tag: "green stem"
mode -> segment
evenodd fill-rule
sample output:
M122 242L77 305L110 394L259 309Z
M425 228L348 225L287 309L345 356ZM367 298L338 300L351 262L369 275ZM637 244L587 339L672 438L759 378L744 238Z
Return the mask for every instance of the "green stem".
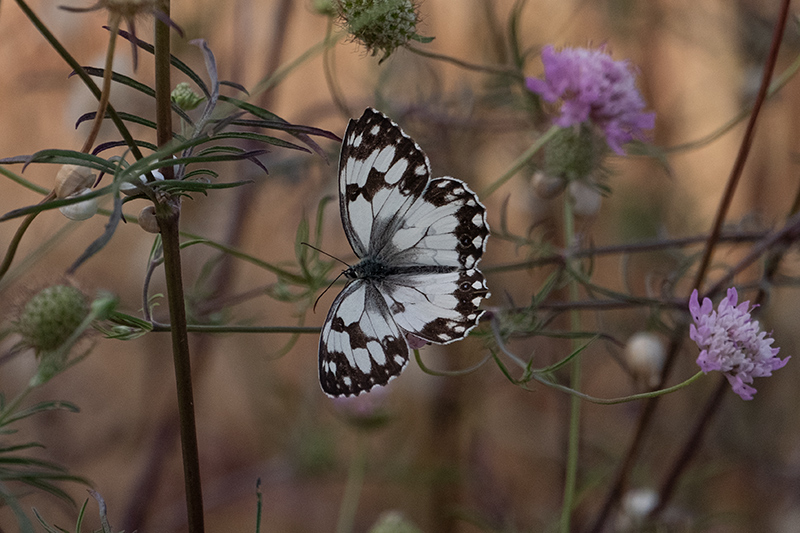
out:
M350 464L347 481L344 494L342 500L336 530L337 533L349 533L353 531L357 509L365 477L367 452L366 445L366 437L360 432L358 432L356 449Z
M163 244L164 267L170 316L174 365L177 393L181 446L184 472L188 525L189 533L202 533L204 529L204 520L199 458L194 407L191 368L184 294L182 281L179 226L180 214L180 197L167 197L156 205L156 215ZM170 142L172 137L170 90L170 28L156 19L155 26L155 61L157 140L160 148ZM170 13L169 0L161 0L158 8L168 17ZM165 179L172 179L172 166L162 169Z
M9 269L12 263L20 242L28 228L38 213L32 213L27 215L15 233L8 247L2 263L0 263L0 281L3 278ZM56 196L51 192L39 203L44 203L54 198Z
M576 394L570 398L570 412L568 441L562 511L560 522L560 533L569 533L572 512L576 494L580 437L580 414L581 400ZM567 270L575 270L570 266L574 259L571 255L574 250L575 240L574 218L573 207L569 195L564 194L564 226ZM572 363L570 378L570 388L576 391L580 391L581 377L580 355L576 355ZM575 278L571 276L569 284L569 295L570 301L577 301L579 297L579 285ZM571 326L572 331L580 331L581 325L579 311L574 309L570 312ZM573 339L573 350L578 350L580 346L580 339Z
M13 415L22 402L35 387L29 384L19 395L6 405L2 412L0 412L0 429L4 426L11 415Z
M480 198L485 199L492 194L521 170L533 157L553 136L557 132L559 128L554 125L546 132L536 140L536 142L514 161L510 169L502 176L482 191L479 195Z

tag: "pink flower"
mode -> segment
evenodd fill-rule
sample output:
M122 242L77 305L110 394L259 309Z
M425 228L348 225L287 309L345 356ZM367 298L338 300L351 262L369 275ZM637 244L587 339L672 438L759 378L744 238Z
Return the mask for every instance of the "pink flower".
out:
M749 300L737 305L738 295L735 288L729 288L726 297L719 303L718 310L714 312L711 300L705 297L701 306L698 300L698 291L694 290L690 298L689 309L694 321L690 328L690 338L696 342L701 351L696 361L705 374L711 371L720 371L726 376L735 393L745 400L751 400L757 391L751 385L754 377L770 376L773 371L785 366L790 357L781 360L777 355L779 348L772 348L773 339L760 329L759 322L751 320Z
M529 90L542 96L544 100L551 103L561 100L560 114L555 120L556 125L565 128L589 121L604 131L608 146L618 154L625 155L621 145L635 139L645 140L644 130L653 129L655 122L655 113L643 113L645 103L635 84L635 75L627 61L614 61L603 48L595 50L579 48L566 48L558 52L550 45L541 50L545 73L544 80L529 77L525 83Z

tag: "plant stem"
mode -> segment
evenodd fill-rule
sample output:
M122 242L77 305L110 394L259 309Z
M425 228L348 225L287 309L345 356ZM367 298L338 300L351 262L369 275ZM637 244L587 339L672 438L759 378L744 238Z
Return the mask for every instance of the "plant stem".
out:
M181 445L183 461L189 530L192 533L202 533L204 529L203 506L193 396L190 358L183 288L182 284L179 233L179 208L171 202L159 204L157 211L157 217L164 246L164 266L172 331L172 345L178 401Z
M120 16L115 14L111 18L109 30L109 42L106 54L104 69L103 83L101 95L99 99L97 112L89 134L81 150L84 153L90 153L102 125L106 112L110 98L111 85L113 70L113 61L117 36L120 22Z
M360 432L357 435L357 442L356 449L351 460L345 491L342 500L336 530L337 533L349 533L353 531L356 513L364 481L366 466L367 453L366 444L367 444L365 435Z
M705 249L703 257L694 282L693 287L699 290L702 285L709 267L714 249L719 239L726 216L731 205L736 188L743 173L745 163L749 155L755 133L755 126L768 93L788 17L791 0L783 0L782 5L773 34L771 46L764 70L759 91L748 122L742 142L717 211L715 221Z
M521 170L533 157L555 134L560 129L556 126L552 126L550 129L539 137L534 144L530 147L513 162L511 168L502 176L496 180L482 191L479 196L484 200L492 194Z
M181 267L179 226L180 214L180 197L165 197L156 206L156 215L163 244L164 266L169 306L174 364L177 392L181 445L184 474L189 533L202 533L204 528L203 503L193 397L191 368ZM157 140L159 147L166 145L172 138L170 91L170 28L157 19L155 25L155 61ZM159 8L168 18L170 10L169 0L161 0ZM165 179L172 179L172 166L162 169Z
M570 533L571 514L573 509L577 484L580 436L580 416L581 398L573 394L570 399L570 409L569 428L562 510L559 529L561 533ZM574 260L572 253L575 248L574 214L569 194L564 194L564 228L567 270L574 270L570 265ZM580 390L581 375L580 354L574 358L571 367L570 388L576 391ZM577 301L579 297L579 289L577 280L571 276L569 283L569 295L570 301ZM580 316L578 309L570 310L571 331L580 331L581 327ZM580 349L580 339L573 339L572 343L575 350Z

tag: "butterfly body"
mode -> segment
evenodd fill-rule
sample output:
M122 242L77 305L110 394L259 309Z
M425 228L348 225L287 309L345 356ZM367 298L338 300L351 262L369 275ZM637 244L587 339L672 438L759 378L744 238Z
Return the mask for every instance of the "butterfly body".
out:
M322 389L331 396L351 395L370 390L374 385L384 385L403 370L409 358L407 334L434 343L445 344L464 338L477 323L482 313L478 306L489 294L482 274L476 267L484 250L489 231L484 208L475 194L460 180L447 177L430 179L430 162L417 144L386 116L368 108L359 120L351 120L344 138L339 167L340 212L346 236L360 261L343 272L350 281L334 301L322 329L319 348L319 372Z

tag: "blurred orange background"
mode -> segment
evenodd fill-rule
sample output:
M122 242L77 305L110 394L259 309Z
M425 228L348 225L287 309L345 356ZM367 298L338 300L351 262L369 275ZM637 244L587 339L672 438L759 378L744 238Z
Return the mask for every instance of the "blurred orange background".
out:
M414 361L376 400L389 419L378 428L361 428L350 416L357 407L327 398L317 380L317 335L304 335L282 356L288 334L192 335L197 417L208 532L255 531L257 478L263 493L264 532L336 531L348 477L363 467L364 481L352 531L366 531L387 511L399 511L424 531L552 531L560 512L569 397L535 384L529 391L511 384L491 361L465 377L437 377L423 373ZM652 142L663 147L685 144L716 131L754 99L778 3L740 0L559 2L527 1L518 26L522 46L532 51L525 75L541 76L540 46L607 46L615 59L628 59L639 68L639 86L657 118ZM50 412L21 423L13 442L39 441L47 447L37 454L90 479L107 503L112 526L145 532L184 531L186 526L169 335L155 333L125 343L95 337L90 357L49 383L29 400L64 399L80 405L80 414ZM478 191L500 177L538 134L495 77L400 49L384 62L345 38L332 49L330 66L350 114L334 105L320 53L312 54L270 90L252 99L290 122L328 129L341 137L349 119L371 105L390 115L427 151L435 174L458 176ZM755 401L744 403L730 391L670 510L680 531L798 531L800 460L796 361L771 378L758 381ZM216 166L221 181L255 180L248 188L213 191L183 202L182 229L223 242L270 263L293 265L295 231L304 216L312 220L322 197L336 195L337 143L319 139L330 159L275 148L262 158L269 176L249 162ZM578 224L587 244L598 246L707 232L742 138L743 123L712 143L668 155L671 173L650 158L613 158L609 195L597 217ZM187 36L173 35L173 53L205 77L202 54L189 40L205 38L216 57L220 77L251 88L325 39L327 21L309 0L172 0L172 17ZM0 157L29 154L45 148L79 149L89 125L73 126L80 115L95 110L95 100L13 2L3 2L0 17ZM798 81L793 79L764 109L752 153L728 220L736 230L780 226L798 189ZM427 0L421 4L419 33L436 39L418 48L481 65L506 65L510 0ZM29 294L56 281L105 226L103 216L75 223L50 210L37 218L22 241L15 266L0 288L9 319ZM590 526L630 439L641 403L585 406L576 532ZM121 225L110 244L78 270L74 280L91 295L102 288L118 294L122 311L138 315L142 306L141 288L153 237L131 223ZM656 490L716 381L710 377L662 400L631 484ZM524 172L485 201L492 230L500 230L503 209L511 232L551 241L560 231L558 203L537 199ZM57 9L60 2L30 0L30 6L81 64L102 67L107 39L105 12L78 14ZM644 295L675 270L684 257L667 251L597 259L593 280L617 290ZM491 267L527 259L527 249L494 237L484 258L493 309L528 305L549 271L541 269L491 274ZM595 396L617 397L645 390L615 363L621 349L598 341L584 353L584 391ZM774 335L783 357L797 353L797 292L789 280L774 289L759 318ZM298 306L261 295L234 306L222 317L234 324L296 326ZM487 351L480 338L421 350L425 365L435 369L462 369L480 361ZM585 314L584 327L601 329L622 341L648 326L648 311L638 309ZM190 305L201 303L211 290L202 269L219 255L209 247L187 247L182 263ZM230 297L274 284L272 273L235 260L229 273L216 280ZM516 354L542 368L569 354L569 341L533 337L512 342ZM33 354L23 354L1 366L0 390L12 398L35 370ZM25 508L36 507L51 523L71 529L77 512L52 497L35 494L21 500ZM325 210L323 249L347 261L353 261L334 203ZM153 86L152 57L142 52L134 74L129 45L119 42L114 68ZM154 118L151 100L115 85L110 102L119 110ZM0 212L39 202L40 196L3 179ZM783 72L799 53L796 28L790 23L776 72ZM673 374L673 383L696 372L696 348L687 343ZM30 165L23 177L51 188L55 166ZM337 287L307 316L306 325L320 325ZM748 247L720 247L718 263L734 263ZM5 250L19 222L0 223L0 244ZM152 19L136 19L139 37L152 43ZM15 531L13 512L0 507L0 529ZM89 501L85 531L99 526L95 502ZM80 504L87 496L82 485L63 485ZM797 269L797 252L791 250L782 269L788 275ZM152 131L132 128L135 138L155 141ZM166 291L158 270L150 294ZM99 140L116 139L116 132L106 124ZM136 216L144 201L128 203L126 212ZM751 282L759 272L754 269L736 281ZM155 314L167 323L164 299ZM174 70L173 85L186 79Z

